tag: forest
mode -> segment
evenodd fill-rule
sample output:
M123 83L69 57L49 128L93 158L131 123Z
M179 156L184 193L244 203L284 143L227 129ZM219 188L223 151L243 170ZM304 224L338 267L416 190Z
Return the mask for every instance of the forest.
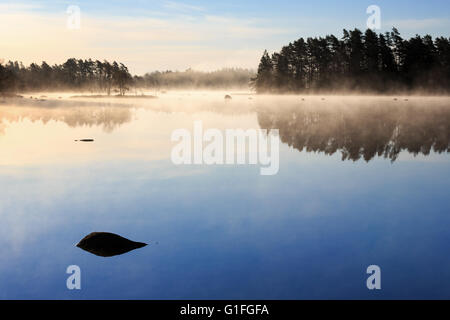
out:
M226 68L214 71L206 72L189 69L185 71L157 71L145 74L143 77L135 77L136 87L152 88L166 88L211 89L248 88L250 80L255 77L255 73L253 70L240 68Z
M4 65L0 64L0 93L4 95L17 92L51 90L80 90L103 91L110 95L113 88L120 95L124 95L132 83L133 79L127 68L124 64L116 62L85 60L71 58L61 65L56 64L51 66L44 61L41 65L34 63L27 67L20 62L14 62L10 61Z
M258 93L308 93L323 92L338 93L353 92L372 93L417 92L446 94L450 93L450 38L440 37L434 39L428 35L422 37L418 35L408 40L402 38L398 30L394 27L391 31L380 35L369 29L364 33L358 29L348 31L344 29L342 39L332 35L317 38L298 39L270 55L266 50L262 56L256 73L249 69L231 68L208 72L195 71L190 69L183 71L157 71L140 76L132 76L124 63L87 59L87 60L71 58L62 64L49 65L45 60L40 64L33 63L28 66L16 61L0 62L0 95L5 95L29 91L61 90L103 92L109 95L114 92L121 96L132 89L153 89L176 88L196 89L245 88L251 87Z
M247 69L231 68L208 72L195 71L190 69L183 71L157 71L140 76L132 76L127 67L123 63L103 61L89 59L85 60L72 58L63 63L51 66L45 61L40 64L33 63L26 67L20 62L9 61L4 64L0 64L0 94L5 95L29 91L62 91L66 90L79 91L104 92L109 95L114 92L120 95L125 95L127 91L142 89L185 88L193 89L204 88L210 89L227 88L247 88L251 78L255 76L255 72Z
M440 37L434 39L428 35L422 37L418 35L408 40L402 38L398 30L394 27L390 33L378 34L369 29L364 33L358 29L350 30L343 30L343 37L339 39L333 35L315 38L299 39L283 47L280 52L276 52L271 55L265 51L260 61L256 76L252 80L252 85L258 93L290 93L329 92L372 92L381 93L418 91L440 93L450 93L450 38Z

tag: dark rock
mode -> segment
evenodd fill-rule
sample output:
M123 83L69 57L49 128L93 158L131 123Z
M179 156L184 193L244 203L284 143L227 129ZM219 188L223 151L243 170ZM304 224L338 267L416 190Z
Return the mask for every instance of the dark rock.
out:
M95 140L93 139L79 139L81 140L76 140L74 141L85 142L92 142Z
M81 240L76 246L95 255L105 257L109 257L123 254L136 249L141 248L147 245L146 243L138 242L133 241L125 238L113 233L105 232L93 232L88 235Z

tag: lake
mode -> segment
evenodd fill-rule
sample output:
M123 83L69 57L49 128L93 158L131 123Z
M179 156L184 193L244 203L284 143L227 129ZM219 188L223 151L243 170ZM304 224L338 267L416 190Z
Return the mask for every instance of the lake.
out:
M223 92L170 92L155 99L138 98L92 98L46 93L44 98L4 100L0 104L0 299L450 299L450 98L422 97L259 96L230 92L232 99L225 100ZM275 175L261 176L259 165L246 164L236 165L175 165L171 159L173 131L182 128L193 130L194 121L202 121L203 127L224 130L234 128L279 130L279 170ZM74 246L84 237L93 231L112 232L135 241L146 242L147 246L111 257L98 256ZM81 271L81 290L69 290L66 285L69 265L78 265ZM366 285L369 265L378 265L381 271L381 290L369 290ZM94 139L90 143L75 140Z

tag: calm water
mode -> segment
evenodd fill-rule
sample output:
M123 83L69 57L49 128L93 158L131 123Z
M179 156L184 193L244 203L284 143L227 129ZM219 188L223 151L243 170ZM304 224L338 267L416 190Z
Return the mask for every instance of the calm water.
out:
M51 97L44 101L25 99L0 103L0 299L233 299L426 298L450 299L450 153L450 100L441 98L361 98L281 97L233 95L233 101L225 102L222 94L163 94L159 99L75 99ZM192 129L195 120L202 120L205 128L278 128L280 132L280 170L276 176L261 176L257 165L223 166L190 165L175 166L170 159L172 131L179 128ZM107 258L94 255L74 245L92 231L108 231L150 245L121 255ZM373 264L381 266L382 290L368 291L366 268ZM81 290L68 290L66 269L70 264L81 267ZM84 138L94 138L92 143L74 142Z

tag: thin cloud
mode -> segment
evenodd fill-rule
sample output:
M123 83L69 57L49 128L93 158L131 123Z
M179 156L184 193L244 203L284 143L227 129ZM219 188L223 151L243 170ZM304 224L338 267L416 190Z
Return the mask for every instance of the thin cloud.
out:
M450 19L430 18L425 19L414 19L392 20L382 24L389 28L393 26L401 30L421 30L425 29L434 28L446 27L450 26Z
M290 33L296 31L292 29L260 26L264 21L260 19L239 19L221 16L207 15L204 18L206 23L214 28L220 28L221 36L226 36L238 38L262 38L273 35L284 34Z
M39 4L35 3L34 4L28 3L14 3L8 2L10 3L0 3L0 11L3 12L16 12L27 11L35 9L39 9L43 7Z
M166 1L163 6L167 9L170 9L180 11L205 11L205 8L200 6L196 6L188 4L177 2L170 1Z
M81 14L81 28L77 30L69 30L66 26L67 14L63 12L59 13L45 13L24 10L15 13L0 11L0 23L10 28L0 28L0 52L5 61L18 60L27 64L44 60L51 64L60 63L71 57L116 60L123 62L128 65L133 73L142 74L150 70L161 69L176 69L183 70L189 67L206 70L210 70L223 67L235 67L254 68L258 61L263 48L252 40L265 41L266 36L274 33L274 29L255 25L244 19L219 19L213 21L200 17L194 21L188 18L183 19L178 16L163 18L135 18L119 16L110 17ZM22 21L19 25L16 21Z

